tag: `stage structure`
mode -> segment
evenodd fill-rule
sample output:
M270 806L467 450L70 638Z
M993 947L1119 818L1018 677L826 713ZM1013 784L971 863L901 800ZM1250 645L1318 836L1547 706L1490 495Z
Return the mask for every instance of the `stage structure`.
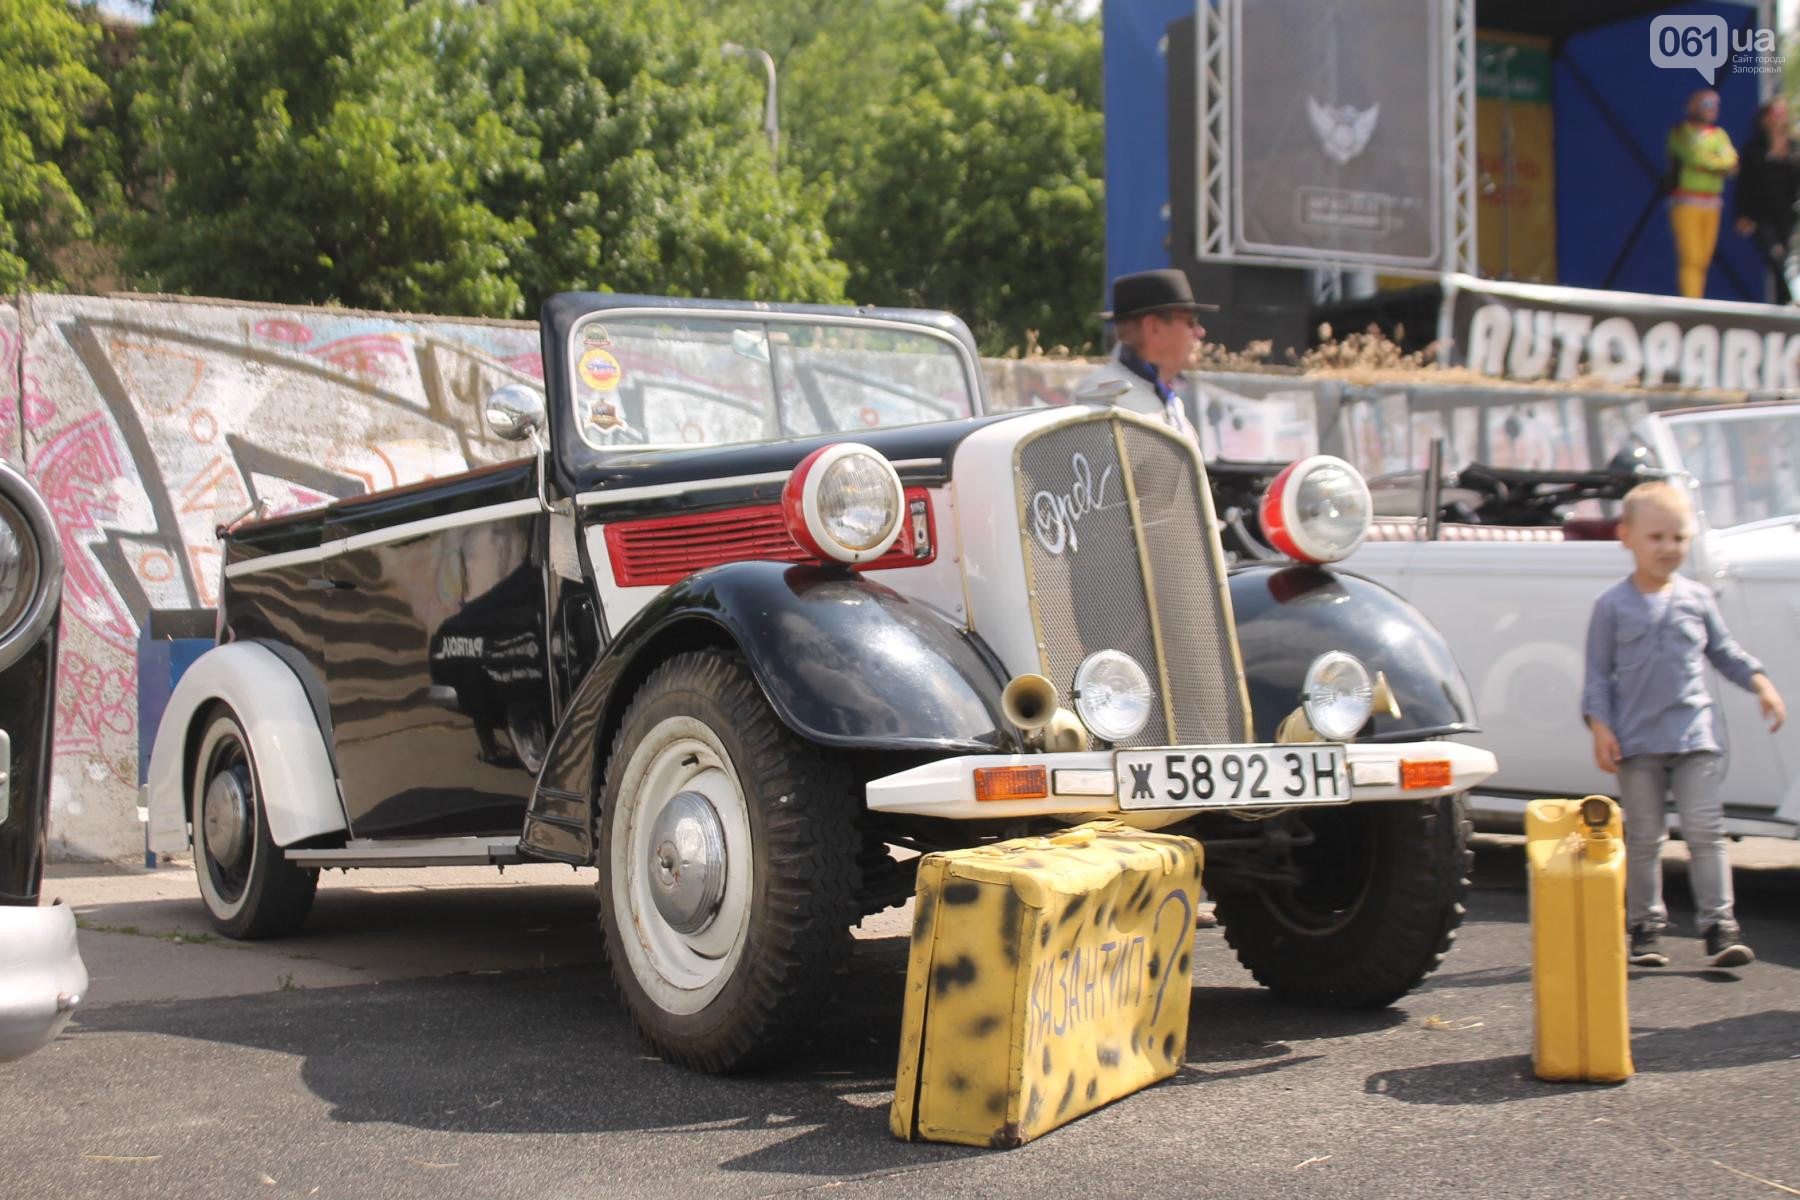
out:
M1780 83L1761 42L1774 39L1772 0L1104 0L1107 191L1107 276L1168 265L1187 270L1198 293L1222 306L1208 323L1210 339L1235 349L1268 340L1276 352L1306 348L1325 324L1339 332L1378 323L1416 350L1442 330L1447 276L1563 287L1558 311L1593 314L1596 327L1618 315L1590 291L1674 295L1677 275L1663 182L1667 137L1695 89L1709 82L1721 96L1720 123L1740 149L1751 137L1758 106ZM1736 181L1726 181L1724 223L1705 291L1709 300L1764 304L1770 293L1755 243L1732 230ZM1721 23L1730 52L1712 78L1654 61L1656 24L1670 19ZM1505 358L1527 342L1514 336Z
M1476 269L1475 0L1202 0L1194 13L1195 257L1204 262L1320 267L1377 267L1386 272L1428 275Z

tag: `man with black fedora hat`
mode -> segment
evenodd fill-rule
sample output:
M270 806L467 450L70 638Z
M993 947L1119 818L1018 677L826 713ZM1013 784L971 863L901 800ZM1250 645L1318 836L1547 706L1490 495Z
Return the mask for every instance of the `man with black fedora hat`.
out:
M1173 387L1204 331L1196 314L1218 308L1195 301L1186 273L1178 269L1159 269L1119 275L1112 282L1112 308L1099 316L1114 323L1117 342L1111 359L1083 380L1076 393L1077 402L1111 403L1136 411L1163 416L1171 426L1191 438L1198 438Z

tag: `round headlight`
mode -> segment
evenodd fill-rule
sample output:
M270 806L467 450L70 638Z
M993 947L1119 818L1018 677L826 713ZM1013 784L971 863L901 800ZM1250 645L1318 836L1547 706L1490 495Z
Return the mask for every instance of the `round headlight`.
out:
M862 563L882 556L898 537L904 512L904 495L897 472L881 454L866 445L845 442L828 445L807 456L796 468L783 490L783 513L790 533L804 550L821 559L846 563Z
M1266 540L1282 553L1299 560L1317 563L1341 560L1357 548L1368 532L1373 507L1367 483L1353 465L1335 456L1319 455L1296 461L1278 475L1263 498L1259 512Z
M0 670L5 670L40 641L45 630L57 617L61 593L62 561L56 530L47 505L29 480L13 468L0 462Z
M1102 650L1087 657L1077 670L1074 685L1074 700L1078 714L1091 733L1105 740L1117 742L1134 736L1143 728L1150 716L1154 694L1145 670L1130 656L1114 650Z
M1304 685L1303 704L1308 721L1321 736L1332 741L1349 741L1371 717L1373 688L1367 669L1354 656L1340 652L1329 652L1315 659L1307 673Z
M0 639L4 639L19 624L35 595L39 573L35 541L22 513L6 499L0 497Z

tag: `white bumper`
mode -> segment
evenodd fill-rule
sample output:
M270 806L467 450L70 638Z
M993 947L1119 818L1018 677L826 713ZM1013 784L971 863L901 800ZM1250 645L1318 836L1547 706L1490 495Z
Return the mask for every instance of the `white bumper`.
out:
M0 1063L21 1058L51 1041L74 1014L88 986L88 974L78 952L75 917L71 909L62 905L38 907L0 906Z
M873 811L961 819L1116 815L1123 811L1115 788L1101 795L1091 789L1098 777L1114 778L1114 753L1108 750L1076 753L1019 755L973 755L946 758L871 781L866 788L866 806ZM1491 752L1458 742L1352 743L1344 747L1351 787L1347 803L1404 799L1425 799L1469 790L1497 772L1497 761ZM1029 800L977 801L973 773L980 767L1045 766L1053 786L1049 797ZM1408 760L1447 760L1452 768L1449 786L1406 789L1399 786L1400 764ZM1157 809L1158 814L1213 811L1224 806L1213 805L1186 809ZM1084 792L1059 790L1058 783L1085 782Z

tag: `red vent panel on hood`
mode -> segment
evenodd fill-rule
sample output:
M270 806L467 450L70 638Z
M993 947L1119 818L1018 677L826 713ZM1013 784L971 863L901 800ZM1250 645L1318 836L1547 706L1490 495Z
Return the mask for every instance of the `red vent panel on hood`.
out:
M728 562L759 560L802 562L810 559L789 535L778 503L708 512L631 520L607 525L603 531L615 579L620 587L670 585L697 571ZM878 570L924 565L935 558L936 526L926 488L904 489L908 512L893 546L880 557L855 569ZM924 529L923 556L915 515L923 504Z

